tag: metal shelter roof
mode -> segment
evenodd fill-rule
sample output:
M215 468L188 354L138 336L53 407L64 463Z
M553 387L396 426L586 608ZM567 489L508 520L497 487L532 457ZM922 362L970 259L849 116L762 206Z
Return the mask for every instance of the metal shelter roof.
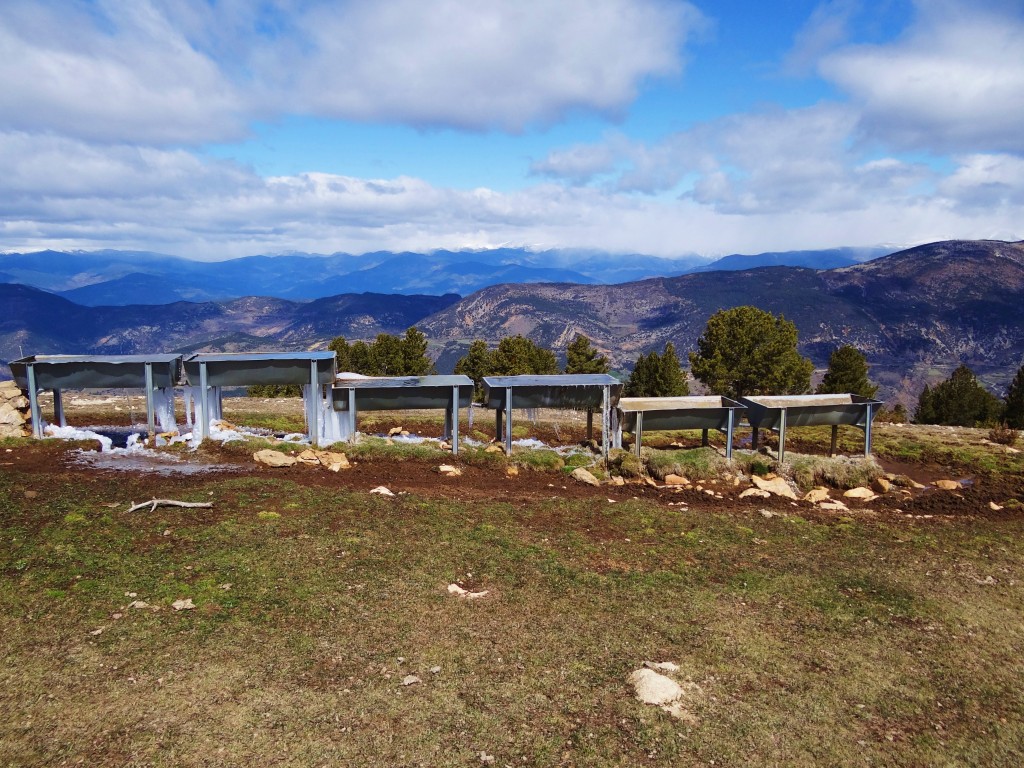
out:
M19 387L26 390L30 388L28 369L32 368L35 387L45 389L146 388L146 366L150 365L152 373L152 387L165 388L176 386L179 376L182 356L175 354L153 354L149 355L32 355L13 361L9 364L13 376Z
M602 406L605 388L609 388L610 406L617 400L622 388L622 382L607 374L562 374L548 375L491 376L483 378L486 406L492 408L597 408ZM512 388L511 405L505 403L508 388Z
M335 410L349 410L351 391L355 399L355 407L359 410L449 409L452 405L454 389L458 390L458 407L468 407L471 402L474 384L470 377L459 375L435 375L427 376L338 378L332 388L332 399Z
M200 370L205 364L207 386L229 386L308 384L312 379L312 365L316 364L317 381L320 385L333 384L336 374L336 357L333 351L278 353L199 353L186 357L183 362L186 380L190 386L200 386Z
M709 429L725 430L732 412L734 425L738 420L741 412L745 407L740 403L722 396L687 396L683 397L644 398L621 398L618 404L623 429L630 430L636 423L638 414L643 414L642 421L644 430Z
M787 426L834 425L851 425L863 428L874 415L874 407L883 405L880 401L851 394L823 394L818 395L766 396L740 397L739 401L747 408L747 418L752 428L778 430L782 420L782 412L786 412L785 421Z

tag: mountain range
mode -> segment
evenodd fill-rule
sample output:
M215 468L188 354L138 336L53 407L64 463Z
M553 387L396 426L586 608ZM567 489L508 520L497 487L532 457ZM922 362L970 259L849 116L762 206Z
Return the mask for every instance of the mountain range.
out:
M48 251L0 255L0 283L17 283L43 289L85 306L116 306L228 300L245 296L265 296L300 301L347 293L448 294L468 295L488 286L513 283L566 282L581 284L609 284L710 269L742 269L771 265L808 266L830 268L852 264L882 255L884 249L839 249L764 254L751 256L731 255L710 263L697 257L666 259L634 254L613 255L594 251L570 250L532 251L518 247L470 251L437 251L429 253L376 252L361 254L251 256L223 261L201 262L155 253L127 251L64 252Z
M713 312L746 303L786 317L798 326L801 351L823 369L833 348L847 342L865 352L883 397L912 405L923 382L943 377L959 363L967 363L999 393L1024 360L1024 244L995 241L947 241L913 248L869 261L822 270L782 265L731 271L706 271L613 284L558 282L493 285L466 296L345 294L308 301L250 297L220 301L88 307L49 292L17 284L0 284L0 360L38 353L121 353L206 350L245 351L323 348L332 337L371 338L378 332L399 333L414 324L427 334L440 371L449 371L473 338L491 341L519 333L561 353L578 332L588 336L619 370L628 369L637 356L672 341L684 360Z

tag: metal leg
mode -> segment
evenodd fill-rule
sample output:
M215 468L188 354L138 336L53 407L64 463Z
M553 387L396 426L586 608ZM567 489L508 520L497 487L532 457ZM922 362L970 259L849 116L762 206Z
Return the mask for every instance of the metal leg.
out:
M610 387L604 385L602 395L602 456L606 464L609 457L610 394Z
M451 424L451 437L452 451L454 456L458 456L459 442L459 386L453 386L452 391Z
M512 419L512 387L506 387L506 395L505 404L506 408L505 419L505 439L506 455L512 455L512 434L513 430Z
M593 441L593 409L588 407L587 412L587 438L588 442Z
M310 403L308 407L309 412L308 419L309 437L312 444L319 447L319 421L318 416L320 393L320 388L318 380L318 361L314 359L310 361Z
M354 443L356 439L356 404L355 389L351 387L348 391L348 412L347 416L349 425L349 442Z
M200 363L200 381L199 394L196 400L197 408L196 420L199 427L199 442L205 440L209 433L209 401L208 384L207 365L205 361Z
M831 430L831 437L829 457L834 457L837 451L838 431L838 425L832 425Z
M786 418L787 412L785 408L783 408L780 413L779 441L778 460L780 464L784 463L785 449L786 425Z
M733 442L734 422L735 416L734 411L731 407L728 412L727 423L727 431L726 435L727 439L726 444L726 459L731 462L733 450Z
M758 443L758 433L759 431L757 427L752 427L751 445L751 449L756 451Z
M872 417L873 405L869 403L866 407L865 440L865 457L869 457L871 453L872 435Z
M640 458L641 452L641 443L643 427L642 423L643 421L643 412L641 411L636 413L636 421L634 429L634 448L636 456Z
M28 385L30 404L30 410L33 428L33 434L35 438L43 438L43 431L40 406L38 400L38 395L34 367L31 363L26 366L27 371Z
M67 427L66 417L62 401L61 390L57 389L52 390L54 406L54 419L57 424L62 427Z
M709 429L702 429L702 439L701 443L702 447L709 447Z
M154 389L153 370L151 361L144 364L144 370L146 393L147 425L147 436L149 440L153 440L155 433L155 420Z

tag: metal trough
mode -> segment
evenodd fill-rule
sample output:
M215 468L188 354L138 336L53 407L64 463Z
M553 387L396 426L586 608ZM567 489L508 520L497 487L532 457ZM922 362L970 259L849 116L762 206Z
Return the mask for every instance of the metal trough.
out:
M211 417L218 418L221 411L221 387L261 385L302 385L305 411L311 443L320 444L319 416L324 400L323 389L333 383L336 375L336 354L332 351L285 353L203 353L191 355L182 361L187 385L198 388L196 420L200 430L199 440L208 437Z
M358 411L395 410L444 410L446 414L445 425L445 437L451 439L453 454L458 455L458 435L459 409L471 406L474 384L470 377L459 375L433 375L435 376L377 377L339 379L332 388L331 398L334 410L343 413L347 419L347 434L350 440L354 440L356 432L356 418Z
M504 441L506 453L511 455L512 445L512 423L511 413L512 409L551 408L586 410L588 415L588 440L593 438L593 411L600 407L602 420L602 454L607 460L612 410L621 393L622 385L618 380L607 374L565 374L561 375L532 375L484 377L484 401L487 407L496 409L496 435L502 436L502 415L505 415Z
M146 394L148 432L151 437L155 432L155 400L159 391L161 397L170 399L171 414L173 414L173 389L179 379L182 356L173 354L150 355L33 355L13 361L8 365L19 387L29 392L34 435L38 438L42 437L42 420L37 396L39 388L53 390L55 421L61 426L67 426L61 396L62 389L144 389Z
M726 457L732 459L734 429L744 409L743 405L728 398L717 396L689 396L684 397L621 398L618 405L619 424L616 430L616 447L621 447L621 435L624 430L633 432L635 453L639 456L643 431L702 429L702 445L708 445L708 431L713 428L726 434Z
M830 455L835 455L839 425L855 426L865 432L864 456L871 454L871 423L882 402L852 394L824 394L816 395L769 396L743 397L738 399L747 409L747 418L752 428L752 449L757 447L758 429L768 429L779 433L779 462L784 462L784 446L787 427L798 426L832 425Z

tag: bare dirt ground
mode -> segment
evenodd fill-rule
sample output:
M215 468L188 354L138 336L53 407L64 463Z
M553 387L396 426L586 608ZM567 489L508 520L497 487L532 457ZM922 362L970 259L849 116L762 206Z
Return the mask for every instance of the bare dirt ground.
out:
M183 467L228 475L285 477L301 485L366 491L382 485L396 492L455 501L500 499L516 506L553 498L590 499L597 505L639 498L676 506L693 506L715 510L762 508L779 512L799 511L799 515L829 515L807 502L793 502L778 497L739 499L739 493L750 487L749 481L731 476L682 489L632 479L623 486L608 484L596 487L581 484L562 472L521 469L515 477L506 474L504 465L470 463L439 453L437 458L403 457L399 460L370 458L354 461L352 468L336 473L302 465L286 468L268 468L253 461L246 449L209 442L198 451L185 457ZM1022 514L1021 507L1004 505L1007 500L1024 498L1024 475L986 471L970 465L936 461L932 455L916 459L885 452L884 445L908 435L960 445L984 446L984 430L956 430L940 427L876 425L876 445L884 446L876 457L885 471L910 478L927 488L894 490L867 503L847 499L851 514L898 516L976 516L997 518ZM45 441L0 454L0 470L6 465L37 476L44 487L47 475L74 473L86 484L92 476L124 475L124 471L83 463L77 450ZM82 394L64 397L68 422L75 425L145 426L145 399L138 396ZM551 445L577 445L587 437L584 414L542 410L534 419L519 418L515 423L520 432ZM227 398L224 402L226 419L251 418L252 414L301 420L301 402L296 399ZM441 425L435 413L371 414L368 431L386 432L392 426L407 426L422 437L440 437ZM141 465L135 470L134 485L142 495L148 486L166 487L165 478ZM478 408L472 429L478 436L494 437L494 420L491 412ZM786 444L789 453L822 454L822 446L799 436ZM644 445L654 447L698 446L700 441L654 436ZM964 487L955 491L940 491L930 484L937 479L961 480ZM437 469L440 463L456 464L462 476L445 478ZM462 435L472 430L464 419Z

